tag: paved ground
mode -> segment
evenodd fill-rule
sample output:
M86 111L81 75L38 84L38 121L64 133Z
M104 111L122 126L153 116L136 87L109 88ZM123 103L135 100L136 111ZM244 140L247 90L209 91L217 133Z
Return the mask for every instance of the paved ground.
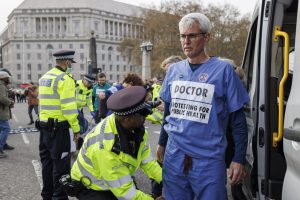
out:
M0 200L37 200L41 199L40 195L42 183L41 180L41 167L38 154L39 132L30 132L31 129L28 129L21 133L10 134L8 140L8 144L14 146L16 150L10 151L6 151L8 158L4 159L0 159ZM13 110L13 118L11 121L11 128L15 129L17 128L33 128L33 126L28 126L29 118L27 112L27 104L18 102ZM160 126L147 122L146 124L149 134L149 143L151 146L153 155L155 155L156 146L159 134ZM150 181L140 170L136 174L137 183L140 189L150 194Z

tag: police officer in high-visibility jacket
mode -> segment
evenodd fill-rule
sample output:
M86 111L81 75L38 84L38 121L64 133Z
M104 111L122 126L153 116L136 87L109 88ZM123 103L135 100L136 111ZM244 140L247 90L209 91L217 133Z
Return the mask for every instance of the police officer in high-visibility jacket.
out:
M83 79L81 80L76 81L76 100L77 104L78 112L79 113L78 118L81 129L81 130L83 133L87 130L88 126L87 122L84 117L83 110L84 107L88 107L89 111L93 118L95 118L95 115L93 107L92 96L92 88L93 84L95 81L95 77L94 77L91 75L84 75Z
M150 200L154 198L149 195L144 193L136 188L135 184L132 178L136 170L140 167L150 177L160 183L162 180L162 169L151 155L151 151L148 142L148 134L144 127L145 116L152 112L145 102L146 90L140 86L133 86L116 92L108 99L107 104L108 108L112 110L113 114L104 119L96 128L85 137L85 141L71 170L71 178L80 182L86 187L77 196L77 198L86 200L99 199L97 200L123 199Z
M53 54L56 59L56 66L44 74L39 80L39 88L40 118L36 125L40 130L40 141L39 148L42 167L43 188L41 193L42 199L69 199L58 182L58 181L62 174L70 173L70 135L69 130L72 130L74 134L74 139L77 140L79 136L80 127L77 118L78 113L75 96L75 82L66 72L67 68L70 68L75 61L73 60L75 51L67 51L63 50Z

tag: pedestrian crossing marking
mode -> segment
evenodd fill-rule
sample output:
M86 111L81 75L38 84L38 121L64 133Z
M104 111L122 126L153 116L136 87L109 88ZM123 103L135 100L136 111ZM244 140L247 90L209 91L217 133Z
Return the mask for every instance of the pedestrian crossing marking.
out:
M12 129L10 130L10 134L13 134L26 133L39 132L36 128L32 127L29 127L25 128L20 128Z

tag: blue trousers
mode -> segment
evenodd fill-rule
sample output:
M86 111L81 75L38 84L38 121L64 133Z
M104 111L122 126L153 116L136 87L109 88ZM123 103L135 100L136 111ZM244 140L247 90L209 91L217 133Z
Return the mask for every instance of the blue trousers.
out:
M0 151L2 151L6 142L9 132L10 134L10 130L9 121L8 120L0 120Z
M227 179L226 168L224 160L220 160L208 159L206 160L202 159L192 158L192 167L188 174L184 174L183 170L184 168L184 161L185 153L178 149L176 145L170 139L167 145L164 159L163 170L163 184L164 188L165 196L167 200L191 200L195 199L200 200L227 200L226 183Z

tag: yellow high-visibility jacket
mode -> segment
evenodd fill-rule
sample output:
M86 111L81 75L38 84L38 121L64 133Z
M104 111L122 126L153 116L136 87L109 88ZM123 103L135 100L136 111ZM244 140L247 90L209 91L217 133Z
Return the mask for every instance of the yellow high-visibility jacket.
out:
M161 124L162 126L163 120L163 113L158 110L159 109L154 108L153 110L152 108L152 114L147 116L146 119L150 121L155 124Z
M153 198L139 190L137 190L131 177L140 166L146 175L159 183L162 181L162 169L151 155L150 145L147 144L148 134L146 130L138 151L137 158L135 158L128 154L123 153L121 150L119 154L113 152L112 149L116 137L119 137L118 134L115 121L115 115L112 114L98 124L95 129L86 136L84 143L79 153L78 157L71 170L71 175L72 179L83 182L83 184L89 188L97 191L110 190L118 199L143 200L152 200Z
M152 87L153 88L152 93L152 101L157 100L158 100L160 89L161 91L161 85L159 84L153 84Z
M39 116L41 121L47 121L49 117L56 119L60 122L61 121L65 121L67 120L71 127L74 133L80 132L79 124L77 118L78 114L75 96L75 84L74 80L70 77L58 67L54 67L45 74L39 79Z
M86 87L84 85L82 80L79 80L75 83L77 84L76 91L76 97L77 107L78 109L82 109L83 107L87 106L90 112L92 112L94 111L93 107L92 98L92 89L93 88L89 89Z

